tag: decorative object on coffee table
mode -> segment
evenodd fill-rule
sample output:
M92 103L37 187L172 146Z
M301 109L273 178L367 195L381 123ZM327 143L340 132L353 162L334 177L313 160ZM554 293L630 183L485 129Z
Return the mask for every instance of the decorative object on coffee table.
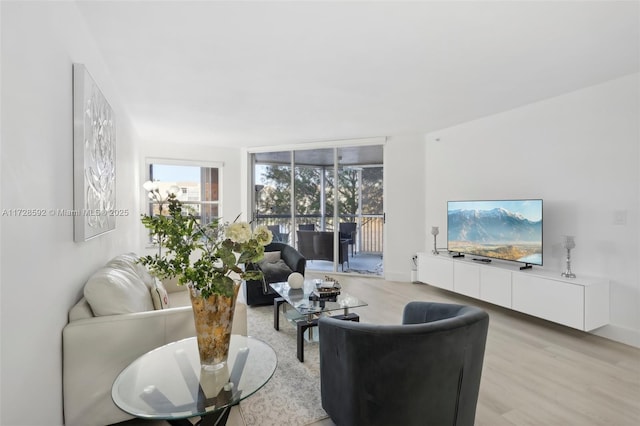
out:
M301 289L304 283L304 277L301 273L294 272L289 275L287 282L288 281L289 286L293 289Z
M201 365L208 369L218 369L225 365L227 359L235 304L242 279L262 279L262 271L245 270L244 264L261 260L264 255L264 246L271 242L272 234L265 226L259 226L252 232L249 224L244 222L222 223L217 219L208 224L202 224L189 207L182 204L175 191L169 190L165 196L161 195L156 183L148 181L143 185L150 198L158 204L158 215L142 215L142 221L159 247L158 254L141 257L140 261L161 279L177 277L178 285L188 285L192 303Z
M563 246L566 250L566 270L560 275L567 278L576 278L576 276L571 270L571 251L575 246L575 241L573 236L567 236L569 235L563 237Z
M314 280L315 288L310 295L310 300L322 301L324 300L328 301L329 300L335 301L337 296L340 295L341 286L337 280L326 275L324 280Z

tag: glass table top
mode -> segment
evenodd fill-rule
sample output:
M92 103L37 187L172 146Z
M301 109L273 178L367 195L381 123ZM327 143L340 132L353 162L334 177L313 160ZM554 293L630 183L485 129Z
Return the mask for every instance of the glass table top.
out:
M154 419L180 419L198 416L218 411L235 404L259 390L271 377L276 369L277 359L274 350L267 344L257 339L238 335L232 335L227 366L214 371L202 369L200 365L196 338L194 337L171 343L151 351L137 359L121 372L114 382L112 389L112 398L115 404L124 411L139 418Z
M315 288L315 282L312 280L305 280L302 289L291 289L287 282L273 283L269 284L282 298L298 312L304 315L321 313L360 307L367 306L367 303L356 297L349 294L341 289L339 294L334 300L314 300L310 299Z

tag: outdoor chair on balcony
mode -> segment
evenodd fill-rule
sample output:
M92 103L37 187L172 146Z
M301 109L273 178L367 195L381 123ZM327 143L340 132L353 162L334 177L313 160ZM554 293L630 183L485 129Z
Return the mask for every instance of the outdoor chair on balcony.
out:
M315 224L311 223L312 224L299 224L298 226L298 230L309 231L315 231Z
M410 302L404 308L402 325L384 325L345 321L323 316L319 319L321 396L322 406L336 424L342 426L365 425L440 425L473 426L479 391L489 320L489 316L484 310L471 306L426 302Z
M298 242L298 249L302 255L308 260L317 260L334 261L334 248L333 243L334 233L330 231L307 231L297 230ZM339 241L338 263L344 272L344 262L349 268L348 253L348 245L346 241Z
M280 231L280 226L278 225L270 225L266 227L271 231L271 232L273 236L273 241L276 242L285 242L282 235Z
M351 255L354 256L355 254L355 246L357 230L357 224L354 222L339 223L339 232L341 241L346 241L351 247Z

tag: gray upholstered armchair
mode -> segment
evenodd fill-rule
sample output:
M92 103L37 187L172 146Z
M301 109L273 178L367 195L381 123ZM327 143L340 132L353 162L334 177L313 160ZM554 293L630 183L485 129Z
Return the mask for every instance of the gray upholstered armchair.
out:
M293 272L297 272L304 275L306 266L306 259L293 247L281 242L273 242L265 246L265 261L257 264L251 264L247 265L247 269L260 269L263 273L264 277L260 280L249 280L245 282L245 295L247 305L273 304L273 299L279 295L267 284L278 282L287 281L289 275ZM274 253L279 251L279 255L274 263L267 261L267 253Z
M319 320L321 386L322 406L338 426L361 425L433 425L472 426L474 422L483 362L489 319L487 312L476 307L428 302L411 302L405 306L402 325L376 325L340 320L324 317Z

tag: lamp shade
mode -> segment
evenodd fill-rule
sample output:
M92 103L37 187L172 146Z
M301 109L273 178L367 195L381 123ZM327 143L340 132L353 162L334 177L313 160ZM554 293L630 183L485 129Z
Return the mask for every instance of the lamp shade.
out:
M563 237L563 247L566 249L571 249L575 248L575 241L573 236L570 236L566 235L564 236Z

